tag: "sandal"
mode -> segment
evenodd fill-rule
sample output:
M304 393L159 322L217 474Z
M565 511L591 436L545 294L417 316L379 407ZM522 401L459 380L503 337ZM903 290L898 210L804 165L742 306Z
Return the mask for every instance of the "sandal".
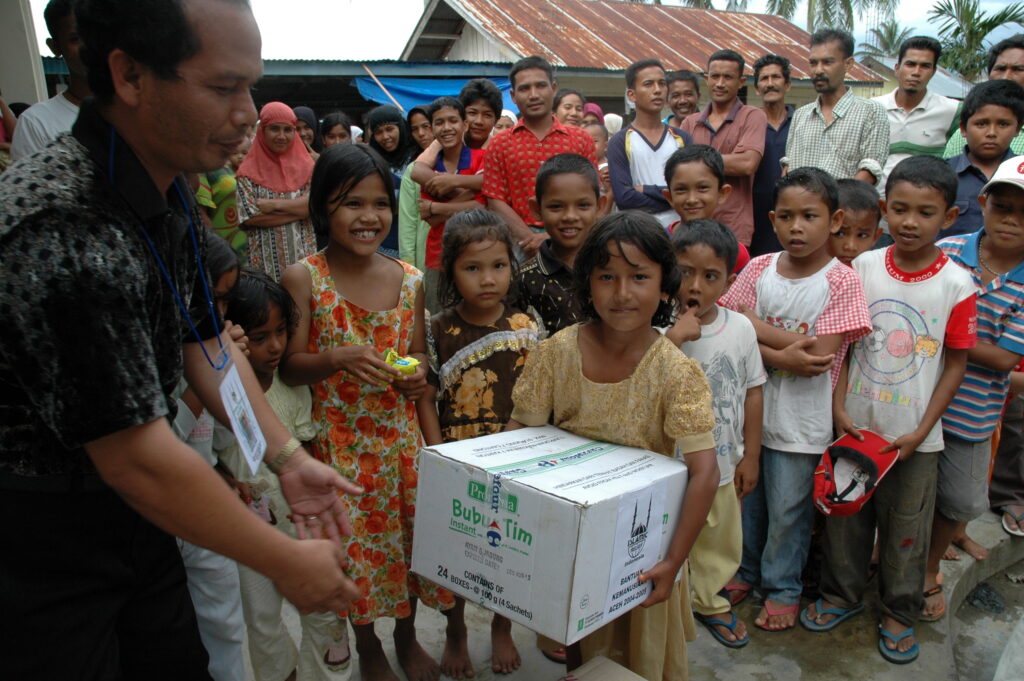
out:
M776 607L770 600L764 600L763 607L768 617L773 617L783 615L796 614L799 609L799 603L788 605L780 605ZM775 629L759 624L755 620L754 624L760 629L770 632L775 633L788 630L795 627L795 617L793 624L781 628Z
M711 615L706 616L694 611L694 616L697 621L707 628L710 634L720 643L726 647L736 649L741 648L748 644L750 639L748 634L741 638L738 637L735 630L738 623L738 619L733 611L729 611L730 622L728 622ZM730 631L737 640L730 641L715 627L724 627Z
M823 608L823 599L819 598L813 605L818 616L825 615L834 615L835 617L827 622L819 624L816 617L812 619L808 613L809 607L800 612L800 624L809 631L819 633L830 631L846 620L861 613L865 608L863 602L851 608L832 607L828 608Z
M548 659L558 664L565 665L567 660L566 648L557 648L559 649L549 650L541 649L542 654Z
M909 627L901 633L895 635L888 631L885 627L880 624L879 629L880 636L878 642L878 647L881 655L888 661L895 664L906 664L915 661L919 654L919 646L915 640L913 647L903 653L897 649L890 649L885 643L886 639L898 645L899 641L914 635L913 627Z
M743 583L734 581L727 584L723 589L726 593L730 605L734 607L744 601L750 594L752 590L753 586Z
M944 597L943 596L942 606L938 611L930 615L925 615L923 608L918 620L926 622L934 622L940 620L944 615L946 611L946 606ZM926 599L933 596L943 594L943 588L941 582L935 586L923 592L923 597Z
M351 652L346 640L339 645L329 647L325 652L323 657L323 661L328 670L334 672L339 672L344 670L348 667L351 660ZM332 654L342 651L344 651L344 656L340 659L331 659Z
M1011 511L1007 505L999 509L1001 513L1001 523L1004 530L1011 535L1020 537L1024 537L1024 529L1020 529L1024 526L1024 512L1016 514ZM1019 527L1015 530L1010 528L1007 523L1007 516L1012 517Z

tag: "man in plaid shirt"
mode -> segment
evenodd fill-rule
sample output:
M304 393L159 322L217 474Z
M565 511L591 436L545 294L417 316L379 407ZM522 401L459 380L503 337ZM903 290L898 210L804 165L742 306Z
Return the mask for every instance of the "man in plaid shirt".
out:
M821 29L811 36L809 60L814 88L820 94L816 100L798 109L793 116L785 155L781 161L785 172L802 167L818 167L836 178L856 178L875 185L881 175L889 149L889 126L886 111L879 102L856 96L844 82L847 70L853 66L854 39L848 32L832 29Z

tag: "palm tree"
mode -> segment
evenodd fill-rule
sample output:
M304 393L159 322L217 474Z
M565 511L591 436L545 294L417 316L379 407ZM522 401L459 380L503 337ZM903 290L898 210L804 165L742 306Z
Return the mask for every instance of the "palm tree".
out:
M900 47L905 40L911 36L912 32L911 28L902 28L896 20L892 19L881 23L878 27L870 28L870 42L860 44L856 57L861 58L868 56L875 57L898 57Z
M891 17L900 0L808 0L807 17L807 30L812 33L819 28L832 27L852 31L855 16L861 16L871 9L880 9L884 15ZM779 15L792 21L798 4L798 0L768 0L765 12Z
M681 4L688 7L706 9L716 9L712 0L682 0ZM733 11L744 12L747 8L749 0L726 0L724 11Z
M943 44L943 53L940 59L940 64L958 71L966 80L974 82L983 72L987 62L987 50L984 40L992 30L1007 24L1024 22L1024 3L1014 3L990 15L980 9L979 0L939 0L929 12L929 21L939 24L938 32Z

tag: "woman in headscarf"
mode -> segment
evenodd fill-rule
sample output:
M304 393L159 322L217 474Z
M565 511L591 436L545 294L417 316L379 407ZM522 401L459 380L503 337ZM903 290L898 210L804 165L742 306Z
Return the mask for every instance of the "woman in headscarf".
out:
M414 145L404 116L396 106L384 105L369 111L366 121L368 144L384 158L392 171L396 201L398 198L402 178L413 155ZM392 228L387 237L380 247L378 251L395 258L399 258L399 244L397 214L393 218Z
M278 282L285 267L317 251L316 241L308 213L307 193L314 163L296 131L297 119L292 109L280 102L270 102L261 109L256 136L251 149L237 171L238 221L248 233L248 259L250 267L265 272Z
M319 123L314 112L310 107L302 106L294 107L294 112L297 119L296 129L301 139L314 161L317 159L323 147L319 129Z

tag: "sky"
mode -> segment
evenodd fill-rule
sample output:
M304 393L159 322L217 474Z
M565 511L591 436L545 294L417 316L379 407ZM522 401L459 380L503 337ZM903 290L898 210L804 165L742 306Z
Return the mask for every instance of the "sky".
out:
M425 7L425 0L250 0L263 37L263 55L265 59L329 59L350 60L399 58ZM901 0L895 17L902 26L915 28L915 33L936 35L936 29L927 22L927 10L933 0ZM44 42L47 36L42 14L47 0L30 0L40 51L44 56L50 53ZM1008 4L1010 0L981 0L982 9L991 13ZM806 0L800 4L793 22L802 27L805 23ZM749 0L748 11L763 11L767 0ZM865 40L865 22L861 19L855 28L855 36L859 42ZM716 5L724 7L726 0L715 0ZM664 4L677 4L677 0L663 0ZM1013 30L1006 30L998 38L1011 34ZM391 23L385 26L381 23L386 20Z

